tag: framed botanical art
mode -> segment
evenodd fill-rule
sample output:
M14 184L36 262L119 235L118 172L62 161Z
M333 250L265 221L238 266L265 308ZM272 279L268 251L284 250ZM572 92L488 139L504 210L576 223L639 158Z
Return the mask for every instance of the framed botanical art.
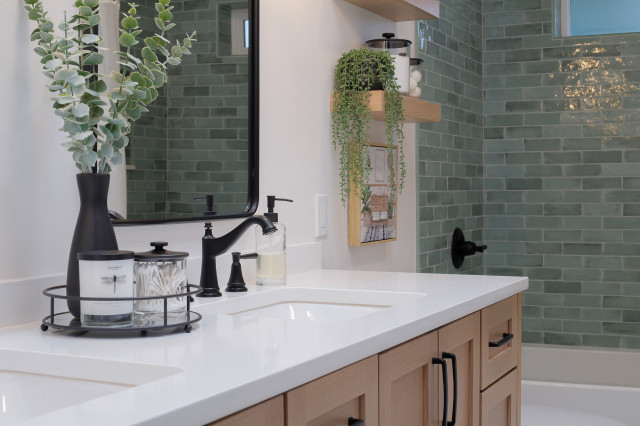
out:
M350 246L360 246L396 240L397 232L397 181L395 177L398 161L396 148L389 150L386 145L376 144L368 144L368 150L370 161L370 172L368 184L359 191L352 189L349 196L348 239ZM389 184L389 176L394 176L394 186Z

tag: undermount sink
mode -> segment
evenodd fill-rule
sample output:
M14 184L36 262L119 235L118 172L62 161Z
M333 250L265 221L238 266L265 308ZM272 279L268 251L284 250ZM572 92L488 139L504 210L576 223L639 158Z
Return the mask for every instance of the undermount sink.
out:
M200 310L208 313L237 316L265 317L292 320L315 321L344 321L367 315L426 296L421 293L377 291L330 289L308 288L282 288L237 296L233 298L202 306Z
M0 425L7 425L115 392L154 381L181 372L180 368L168 366L141 364L82 357L60 355L18 350L0 349Z

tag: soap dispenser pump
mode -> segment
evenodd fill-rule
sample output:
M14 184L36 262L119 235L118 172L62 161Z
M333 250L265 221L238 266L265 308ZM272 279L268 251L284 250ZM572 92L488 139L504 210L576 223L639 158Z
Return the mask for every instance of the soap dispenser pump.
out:
M282 285L286 284L286 229L283 223L279 222L278 213L274 212L275 205L275 201L279 201L294 202L290 199L278 198L273 195L268 195L267 201L268 212L264 213L264 216L271 220L278 230L268 235L263 235L258 229L256 232L256 252L258 252L256 274L256 283L259 285Z

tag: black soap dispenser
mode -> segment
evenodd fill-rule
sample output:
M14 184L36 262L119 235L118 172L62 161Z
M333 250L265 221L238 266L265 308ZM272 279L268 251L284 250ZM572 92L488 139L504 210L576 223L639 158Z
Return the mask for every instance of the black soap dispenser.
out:
M267 201L268 212L264 213L264 216L271 220L278 229L274 232L264 236L259 228L256 229L256 251L258 255L256 273L256 283L259 285L282 285L286 284L286 229L283 223L279 222L278 213L274 213L275 201L279 201L294 202L290 199L278 198L273 195L268 195Z

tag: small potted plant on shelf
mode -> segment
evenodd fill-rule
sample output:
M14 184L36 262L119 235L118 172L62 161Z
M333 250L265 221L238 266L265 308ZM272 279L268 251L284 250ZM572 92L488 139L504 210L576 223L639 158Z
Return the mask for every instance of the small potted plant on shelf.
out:
M80 172L77 176L81 206L71 245L67 275L67 295L79 297L79 285L77 253L92 250L112 250L118 248L106 203L109 183L109 175L114 165L121 164L123 159L122 151L127 144L132 122L149 110L145 107L156 99L159 90L167 81L167 66L180 64L183 55L188 55L196 32L172 44L165 33L176 25L171 23L173 6L169 6L170 0L159 0L155 5L157 13L155 23L159 32L142 40L138 39L142 31L138 25L137 4L131 3L121 22L119 43L123 50L113 52L120 67L120 72L112 71L109 76L100 75L97 67L104 62L102 39L97 30L101 20L98 8L100 0L75 0L77 12L68 20L66 13L63 21L56 27L49 18L41 0L24 0L29 19L37 24L30 38L39 45L33 49L41 59L44 75L52 81L47 87L52 96L52 105L56 114L64 120L62 130L67 133L69 140L62 145L72 154L72 158ZM69 300L69 308L74 316L79 317L79 300ZM131 49L142 41L145 45L140 51L140 58ZM113 89L108 89L107 80L113 83Z
M393 59L388 52L361 48L351 50L341 56L335 69L335 90L332 96L332 142L335 150L339 150L340 160L340 187L343 206L346 202L352 189L358 193L369 184L370 160L366 145L369 141L369 127L373 117L368 107L371 89L377 86L384 90L385 108L385 139L390 155L394 147L398 146L399 156L399 189L402 190L406 173L403 145L404 138L402 125L404 118L402 100L395 77ZM396 176L391 170L388 179L389 184L394 188Z

